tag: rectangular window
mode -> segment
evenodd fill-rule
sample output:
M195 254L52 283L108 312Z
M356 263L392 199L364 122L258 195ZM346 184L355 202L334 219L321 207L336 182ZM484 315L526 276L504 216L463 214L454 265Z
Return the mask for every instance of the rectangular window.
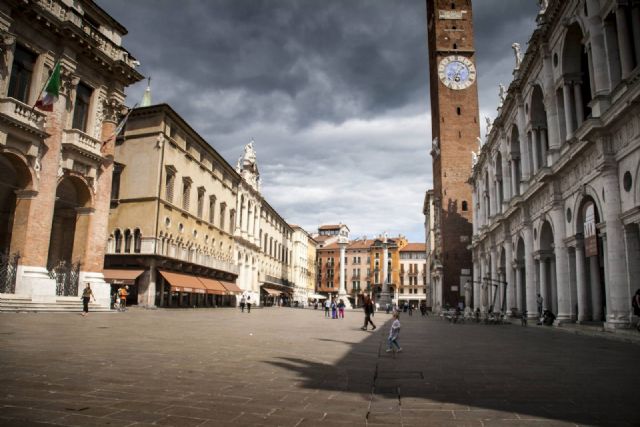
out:
M31 81L35 62L37 56L20 45L16 45L10 79L8 93L8 97L11 97L24 103L28 103L29 90L31 85Z
M224 230L225 226L225 217L226 203L221 203L220 206L220 229L223 230Z
M183 210L188 211L190 206L190 194L191 184L192 180L187 177L183 178L182 200L182 206Z
M76 94L73 117L72 128L86 132L88 122L90 101L92 95L93 89L80 81L76 89Z
M212 195L212 196L209 197L209 223L213 224L215 219L215 211L216 197Z
M234 230L235 218L235 210L231 210L230 212L229 231L230 234L233 234Z
M165 193L167 201L168 201L173 204L174 191L175 175L176 174L169 171L168 171L166 176L165 183Z
M203 215L204 206L204 202L205 188L203 187L199 187L198 190L197 212L197 214L198 218L202 219Z
M124 165L118 163L114 163L114 167L113 171L112 180L111 199L116 200L120 198L119 193L120 189L121 177L122 172L124 168Z

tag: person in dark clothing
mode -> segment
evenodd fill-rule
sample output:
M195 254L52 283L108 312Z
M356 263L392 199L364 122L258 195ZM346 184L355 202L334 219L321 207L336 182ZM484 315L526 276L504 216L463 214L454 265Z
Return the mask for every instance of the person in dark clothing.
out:
M85 316L88 314L89 310L88 306L89 306L90 299L93 298L93 299L95 303L95 297L90 287L90 283L87 282L81 298L83 303L83 310L82 315Z
M427 308L425 301L422 301L420 305L420 309L422 316L426 316Z
M247 312L250 313L251 309L252 302L251 300L251 296L248 296L246 302Z
M365 319L363 327L361 329L366 331L369 323L372 327L372 331L376 329L376 325L371 321L371 315L373 314L374 310L373 302L372 302L371 298L367 296L368 297L365 297L364 307L363 305L365 315Z

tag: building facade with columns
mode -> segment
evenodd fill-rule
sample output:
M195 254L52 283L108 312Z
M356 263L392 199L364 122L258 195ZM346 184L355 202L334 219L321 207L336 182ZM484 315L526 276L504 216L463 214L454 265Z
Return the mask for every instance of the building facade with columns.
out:
M293 279L293 229L261 195L261 182L254 143L253 140L244 147L244 152L237 162L236 171L241 177L236 200L237 206L236 225L234 237L236 244L236 254L239 270L238 284L246 298L250 297L257 304L273 304L277 302L289 302L293 300L295 287Z
M123 284L130 285L129 303L136 303L144 306L173 307L216 306L233 304L238 290L235 283L239 273L239 266L236 262L236 243L234 239L238 188L242 179L220 155L167 104L135 108L130 115L124 131L117 139L109 221L109 236L105 261L105 275L115 288Z
M552 311L560 322L602 322L609 329L629 326L632 316L631 297L638 287L634 280L640 273L640 185L640 3L602 0L570 1L551 0L541 11L524 57L515 46L514 79L501 97L497 116L479 153L473 155L475 162L470 181L473 185L474 231L472 247L474 264L473 305L485 311L491 308L537 316L537 294L543 298L543 309Z
M90 282L99 305L109 307L109 288L103 280L103 264L109 209L116 123L122 114L125 87L143 78L135 69L137 62L121 44L127 30L91 0L70 2L59 0L27 2L8 0L0 4L0 172L0 272L2 292L21 296L28 302L58 304L68 297L77 302L78 287ZM57 62L61 65L61 94L50 113L32 109Z

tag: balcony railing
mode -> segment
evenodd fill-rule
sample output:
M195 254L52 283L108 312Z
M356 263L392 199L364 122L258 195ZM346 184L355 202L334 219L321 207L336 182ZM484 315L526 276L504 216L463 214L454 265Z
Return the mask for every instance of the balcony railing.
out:
M91 157L101 157L101 151L102 142L93 138L81 131L76 129L63 130L63 136L62 143L64 148L70 148L80 152Z
M111 40L92 25L82 18L83 17L60 1L44 0L38 0L37 3L42 9L46 10L61 21L70 23L74 27L81 31L94 42L97 48L114 61L121 61L131 68L135 68L137 64L135 59L131 58L125 49Z
M4 119L9 121L13 124L31 132L38 134L44 138L46 135L45 129L46 119L45 114L35 109L28 105L13 98L0 98L0 115Z

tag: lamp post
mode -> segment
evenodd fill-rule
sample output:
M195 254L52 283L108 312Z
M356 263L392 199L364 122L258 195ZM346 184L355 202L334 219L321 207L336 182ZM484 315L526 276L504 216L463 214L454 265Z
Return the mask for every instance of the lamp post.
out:
M346 248L348 244L347 239L340 237L338 244L340 248L340 278L338 296L338 300L342 299L345 305L345 307L351 309L352 307L346 291Z

